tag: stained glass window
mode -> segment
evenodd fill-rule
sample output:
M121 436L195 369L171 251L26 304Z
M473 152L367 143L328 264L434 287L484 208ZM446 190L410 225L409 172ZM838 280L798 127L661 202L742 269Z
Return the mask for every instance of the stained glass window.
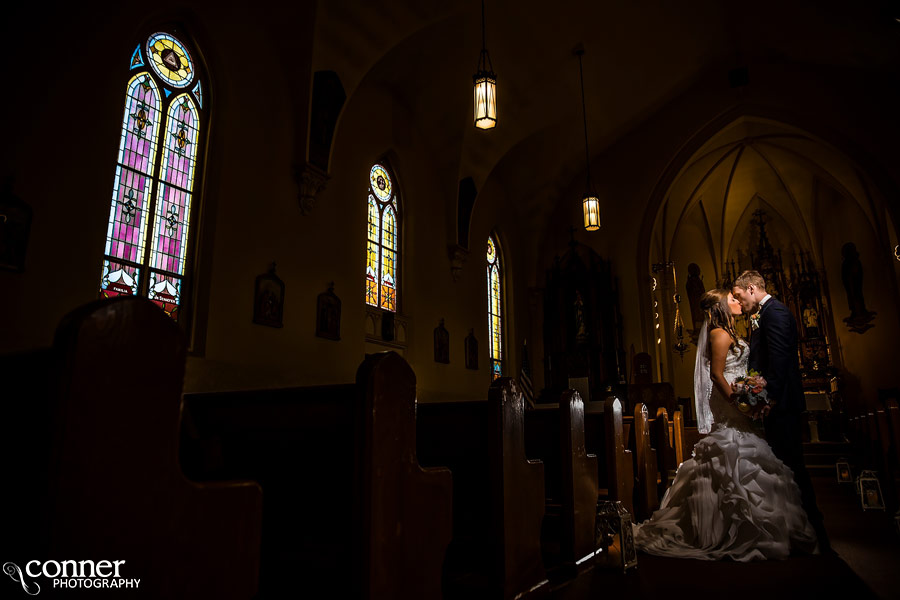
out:
M489 337L490 341L490 363L492 380L502 376L503 367L502 338L502 314L501 309L502 305L501 264L498 247L492 235L487 240L487 274Z
M367 250L366 275L366 304L394 312L398 310L400 231L399 202L393 181L386 166L376 163L370 170L368 201Z
M184 43L167 33L156 33L149 37L144 49L139 44L130 57L129 68L132 73L126 87L125 105L99 292L102 297L144 294L177 320L182 302L182 292L188 257L187 252L201 124L199 80L193 89L194 98L188 92L174 93L195 81L195 67ZM147 62L153 68L145 71Z

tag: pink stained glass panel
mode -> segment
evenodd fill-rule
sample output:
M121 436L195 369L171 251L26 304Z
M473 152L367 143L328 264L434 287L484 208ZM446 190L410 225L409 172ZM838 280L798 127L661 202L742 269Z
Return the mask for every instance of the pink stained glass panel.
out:
M190 227L191 194L198 137L196 108L187 93L172 99L168 112L163 143L162 180L157 191L156 212L150 259L151 267L179 275L184 274L188 235Z
M199 135L197 110L189 95L184 94L173 99L169 107L165 132L162 168L162 180L190 192L193 188L193 184L197 146Z
M105 253L109 257L123 259L136 262L143 262L147 217L147 203L150 194L151 178L120 166L117 169L109 220Z
M120 164L141 173L152 176L155 170L154 158L156 154L157 134L162 118L159 112L160 103L159 92L149 75L144 72L132 78L128 84L118 160Z
M160 184L157 198L153 240L153 251L151 255L151 267L175 274L183 275L186 255L191 198L191 194L171 186Z

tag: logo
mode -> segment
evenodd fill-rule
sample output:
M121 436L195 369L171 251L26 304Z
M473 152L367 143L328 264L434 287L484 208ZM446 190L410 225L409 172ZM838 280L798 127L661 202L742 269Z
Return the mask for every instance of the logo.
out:
M25 564L24 570L11 561L3 564L3 572L20 585L27 594L34 596L40 593L42 586L36 581L42 577L50 581L53 589L135 589L139 587L140 579L122 577L121 568L126 562L126 560L102 561L83 560L79 561L71 560L58 561L54 560L45 561L31 560ZM44 585L48 585L45 580Z

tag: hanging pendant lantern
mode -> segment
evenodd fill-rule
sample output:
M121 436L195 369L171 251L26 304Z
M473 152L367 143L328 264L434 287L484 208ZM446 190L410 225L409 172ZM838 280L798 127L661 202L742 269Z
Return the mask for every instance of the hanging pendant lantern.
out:
M483 129L489 129L495 127L497 123L496 74L487 68L480 68L473 77L474 85L474 123L476 128ZM487 50L482 49L480 67L490 66L490 60Z
M590 157L588 143L588 136L586 116L586 108L583 77L582 58L584 54L583 46L579 43L575 48L573 52L578 56L581 88L582 103L585 146L585 158L586 182L585 191L582 202L583 206L583 223L585 231L595 231L599 230L601 225L600 216L600 203L599 198L594 192L590 172Z
M600 227L600 211L599 200L596 196L586 195L583 202L584 229L588 231L597 231Z
M491 129L497 125L497 116L496 75L493 71L492 64L485 43L485 32L484 1L482 0L482 47L476 72L473 77L474 87L474 124L477 129Z

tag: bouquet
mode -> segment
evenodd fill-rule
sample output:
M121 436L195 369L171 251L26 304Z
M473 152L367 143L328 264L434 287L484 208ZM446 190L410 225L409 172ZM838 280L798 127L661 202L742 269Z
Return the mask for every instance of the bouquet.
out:
M768 397L768 393L765 388L767 383L760 373L751 369L746 376L737 378L733 383L733 388L737 394L736 405L739 410L744 413L751 413L754 419L759 414L763 407L769 404Z

